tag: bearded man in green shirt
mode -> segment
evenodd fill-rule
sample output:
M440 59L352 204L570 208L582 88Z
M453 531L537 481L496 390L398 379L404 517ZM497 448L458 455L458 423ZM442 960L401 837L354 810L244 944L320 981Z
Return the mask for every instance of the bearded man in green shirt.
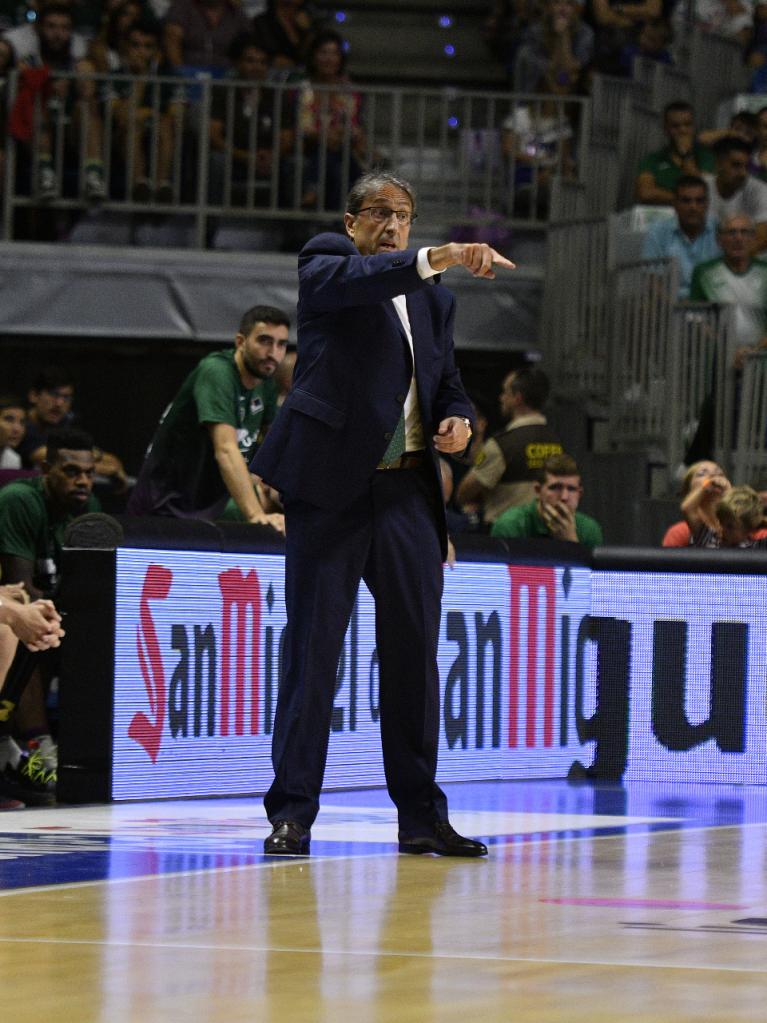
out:
M162 418L148 450L127 510L133 515L155 515L212 520L224 517L270 526L284 533L284 516L264 510L248 468L262 434L275 417L277 406L277 387L273 377L287 350L289 318L282 310L258 304L243 314L233 349L214 352L202 359L186 380Z

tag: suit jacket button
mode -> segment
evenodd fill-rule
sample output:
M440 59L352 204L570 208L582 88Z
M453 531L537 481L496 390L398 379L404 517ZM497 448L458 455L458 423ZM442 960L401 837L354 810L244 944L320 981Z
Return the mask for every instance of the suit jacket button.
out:
M406 395L400 393L396 397L396 401L401 404L405 404L404 403L406 399Z
M391 440L393 435L391 432L388 432L384 434L384 438L387 442Z

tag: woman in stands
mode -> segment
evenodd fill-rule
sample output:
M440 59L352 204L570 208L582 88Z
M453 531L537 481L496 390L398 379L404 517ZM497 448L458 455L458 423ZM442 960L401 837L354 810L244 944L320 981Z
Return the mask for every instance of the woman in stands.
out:
M730 491L731 485L721 467L713 461L703 460L694 463L689 467L682 481L680 509L684 518L668 529L661 544L665 547L686 547L693 543L693 535L704 529L716 533L720 527L716 516L716 506L723 496Z
M346 55L342 37L329 29L318 34L313 41L307 59L307 80L298 95L297 119L304 142L305 163L304 174L303 207L310 208L316 207L323 163L325 176L324 208L337 211L348 188L363 172L367 145L361 119L362 96L352 89L346 73Z

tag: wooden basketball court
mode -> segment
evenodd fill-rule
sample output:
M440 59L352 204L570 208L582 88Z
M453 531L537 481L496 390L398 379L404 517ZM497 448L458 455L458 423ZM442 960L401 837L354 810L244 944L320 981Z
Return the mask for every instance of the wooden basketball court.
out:
M22 811L0 815L0 966L3 1018L115 1023L127 1021L303 1021L401 1023L480 1020L489 1023L600 1023L604 1021L765 1021L767 1014L767 791L762 788L646 785L597 788L557 782L460 784L448 788L454 826L489 842L489 858L469 861L397 855L394 812L382 792L326 793L308 859L265 859L260 851L269 827L258 800L213 800Z

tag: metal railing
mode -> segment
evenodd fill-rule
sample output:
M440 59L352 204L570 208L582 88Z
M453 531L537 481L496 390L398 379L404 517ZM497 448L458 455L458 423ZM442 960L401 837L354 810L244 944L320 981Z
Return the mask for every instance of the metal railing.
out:
M89 203L87 169L102 164L105 194L96 198L103 209L131 213L184 214L195 219L195 243L202 247L216 218L227 216L255 219L325 221L342 213L343 197L357 174L365 168L387 167L409 178L419 193L419 202L427 214L460 223L486 210L521 223L545 223L554 177L578 179L584 174L583 141L589 133L589 102L582 98L450 90L362 86L345 89L280 83L270 84L256 97L253 82L147 76L56 74L54 89L66 95L54 103L36 95L29 143L8 139L5 193L5 238L12 239L16 212L26 208L78 209ZM54 186L43 199L40 193L41 154L50 154ZM9 107L18 95L16 74L9 80ZM217 135L211 136L211 120L218 122Z
M640 162L643 157L664 144L662 119L658 111L650 106L633 104L625 110L626 115L621 124L619 143L620 163L617 204L620 209L634 204L635 199L636 180Z
M672 470L681 464L697 430L704 400L715 392L713 454L722 465L728 465L732 441L725 427L729 420L724 408L730 406L731 374L726 357L729 335L732 328L732 308L713 303L676 303L673 309L669 342L668 411L666 450L668 465ZM715 389L715 379L721 379L726 386Z
M607 253L608 227L603 217L565 221L550 225L547 237L547 256L542 313L541 346L560 389L585 400L607 401L608 392L607 296L608 292Z
M671 336L671 310L676 298L678 287L676 262L670 260L656 261L641 261L617 267L610 276L609 293L609 348L608 357L610 385L608 427L612 444L626 448L663 444L667 436L668 424Z
M767 352L761 351L746 357L740 383L739 401L734 395L732 399L736 412L736 425L734 449L731 454L729 467L734 481L760 485L761 490L767 473Z

